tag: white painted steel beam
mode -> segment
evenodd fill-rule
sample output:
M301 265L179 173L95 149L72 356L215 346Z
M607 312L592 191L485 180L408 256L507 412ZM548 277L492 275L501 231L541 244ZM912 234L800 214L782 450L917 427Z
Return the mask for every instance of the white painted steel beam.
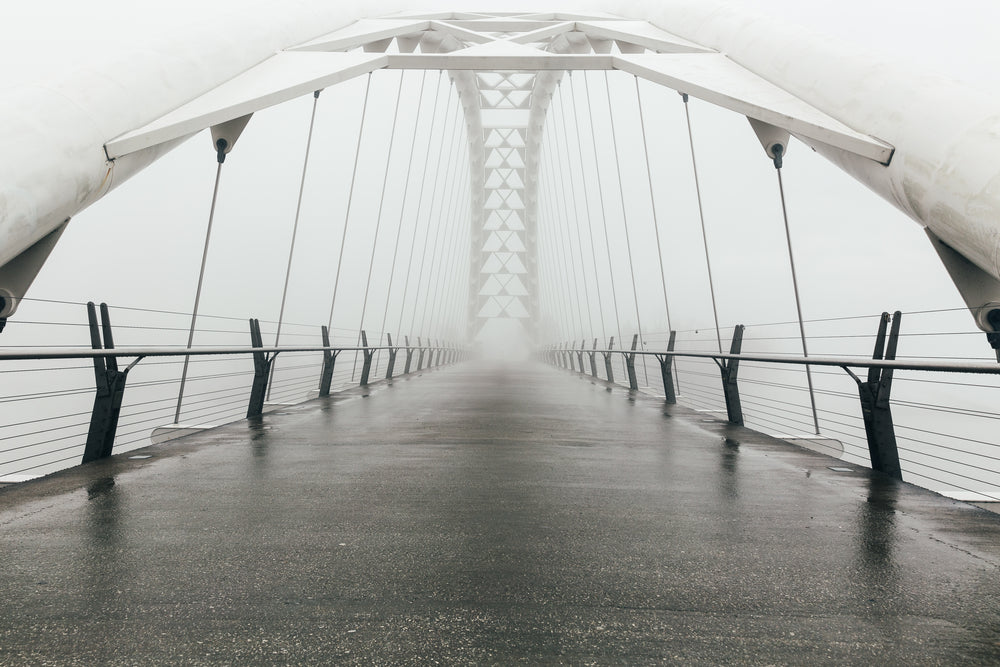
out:
M461 20L450 22L452 25L472 31L495 33L520 33L543 29L549 27L549 21L539 21L514 18L501 20L490 18L491 19L468 20Z
M507 38L503 41L526 45L547 40L564 33L576 30L577 22L569 21L563 22L554 22L544 27Z
M639 21L618 20L616 21L590 21L577 23L577 30L595 38L626 41L660 53L708 53L712 50L663 30L645 21Z
M597 12L585 13L565 12L530 14L519 15L520 18L535 20L566 21L622 21L629 20L619 15Z
M611 55L595 55L553 54L533 49L534 53L517 53L502 51L497 41L491 43L447 54L387 54L387 69L447 69L452 70L499 71L607 70L612 69L613 63ZM526 49L531 47L511 44Z
M414 19L437 20L443 21L466 20L474 20L482 18L487 18L492 15L464 12L445 11L437 12L432 12L417 10L405 10L395 15L396 17Z
M170 141L318 90L386 66L386 56L382 54L328 52L282 52L253 68L138 130L122 135L108 142L105 147L109 157L114 158Z
M649 55L623 55L614 57L614 68L634 74L692 96L786 130L796 135L809 138L883 164L889 164L893 151L892 146L856 131L733 62L721 54L653 54Z
M362 19L347 27L290 49L294 51L344 51L359 47L372 42L416 33L430 29L431 21L427 20Z
M782 128L794 134L886 164L892 155L892 147L855 131L718 54L583 55L553 53L502 40L446 53L428 54L370 54L354 52L282 52L254 68L146 126L107 142L108 155L114 158L191 134L200 130L251 113L380 68L399 69L496 70L603 70L617 68L742 114Z
M471 42L477 44L484 44L494 41L493 38L480 32L461 27L454 22L432 21L430 27L434 30L453 37L464 42Z

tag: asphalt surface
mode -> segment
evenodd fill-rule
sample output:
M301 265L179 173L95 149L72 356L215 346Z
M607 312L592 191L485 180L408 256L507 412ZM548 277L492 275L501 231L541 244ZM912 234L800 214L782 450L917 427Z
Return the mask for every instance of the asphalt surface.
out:
M509 367L477 363L423 373L406 380L300 406L0 490L0 664L700 664L997 664L1000 660L1000 516L855 468L837 473L838 462L689 410L542 366Z

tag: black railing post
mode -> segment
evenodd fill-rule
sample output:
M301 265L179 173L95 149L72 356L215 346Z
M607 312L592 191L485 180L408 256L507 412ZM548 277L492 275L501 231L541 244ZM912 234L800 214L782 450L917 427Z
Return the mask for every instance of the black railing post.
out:
M330 341L328 328L324 325L321 330L323 347L325 348L323 351L323 366L319 386L319 397L328 397L330 392L335 362L339 351L330 350Z
M421 343L421 339L418 335L417 340L418 354L417 371L423 370L423 363L425 351Z
M278 353L268 355L262 352L253 352L254 370L254 377L252 385L250 398L246 415L249 418L262 415L272 362ZM249 321L252 347L263 348L263 343L258 319L251 318Z
M82 464L111 456L117 429L128 372L142 357L137 358L126 370L119 371L116 356L94 357L93 362L95 374L96 392ZM88 302L87 307L92 346L94 350L114 349L114 345L107 303L101 303L101 326L98 325L96 308L94 302ZM102 328L104 341L102 346L101 336Z
M737 381L739 359L720 359L715 361L721 370L723 389L727 410L728 418L731 423L742 426L744 422L741 403ZM740 355L744 328L743 324L735 326L731 345L730 354L735 355Z
M673 355L655 355L660 364L662 378L665 395L665 401L670 404L676 404L676 395L674 386L673 373L672 369L673 365ZM668 344L667 351L672 352L674 351L676 336L676 331L671 331Z
M614 383L614 376L611 358L613 353L609 352L613 349L614 340L614 336L611 335L608 346L608 352L604 352L603 355L605 360L605 364L607 379L610 382Z
M630 390L635 391L638 389L637 379L635 369L635 355L634 351L637 349L638 338L638 334L634 334L631 349L632 353L626 354L624 355L626 364L626 368L628 377Z
M577 355L579 363L579 369L581 374L585 373L584 357L585 351L585 347L586 339L581 339L581 346L577 352Z
M406 349L406 354L404 370L404 374L410 374L413 352L413 350L410 346L408 336L404 336L404 340Z
M593 345L593 350L588 352L590 359L591 373L594 378L598 378L596 359L596 352L598 343L598 339L595 337Z
M360 379L360 386L366 386L368 385L374 351L369 348L366 333L363 329L361 335L363 350L363 366Z
M894 369L869 368L867 381L863 382L845 367L848 372L857 381L872 469L902 480L901 469L890 406L890 395ZM892 326L886 341L886 332L890 319L888 312L882 313L874 350L873 359L895 360L896 352L902 314L897 310L891 318Z
M393 372L397 354L399 349L392 346L391 334L387 333L386 336L389 349L388 352L389 357L387 366L387 370L385 378L387 380L393 379Z

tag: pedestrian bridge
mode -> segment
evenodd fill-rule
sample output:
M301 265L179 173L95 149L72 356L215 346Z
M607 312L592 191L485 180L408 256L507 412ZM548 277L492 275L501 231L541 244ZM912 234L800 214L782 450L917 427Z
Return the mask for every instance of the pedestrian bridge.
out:
M0 605L0 663L457 662L467 663L806 662L992 663L997 661L1000 468L996 430L1000 364L1000 205L996 101L977 91L767 20L680 0L609 12L375 12L306 0L227 13L219 2L209 29L167 12L98 46L88 32L77 70L37 68L41 53L16 54L28 82L4 87L0 120L0 545L7 567ZM51 25L42 10L25 33Z

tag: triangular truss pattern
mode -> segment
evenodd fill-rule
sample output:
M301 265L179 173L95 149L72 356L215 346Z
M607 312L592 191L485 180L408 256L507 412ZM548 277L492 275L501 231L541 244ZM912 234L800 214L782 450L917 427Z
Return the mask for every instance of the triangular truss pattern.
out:
M537 290L528 288L521 276L525 277L528 285L536 285L536 276L526 268L534 265L535 250L533 238L524 225L526 183L531 177L526 174L527 128L529 124L537 75L532 73L509 71L505 72L477 72L475 80L478 87L481 113L485 116L496 110L506 110L506 117L494 113L493 118L507 118L512 121L510 126L502 127L492 123L483 129L482 139L486 157L484 164L484 207L487 213L483 228L487 232L481 247L473 255L473 263L479 266L480 281L475 311L479 320L500 317L531 319L537 312Z

